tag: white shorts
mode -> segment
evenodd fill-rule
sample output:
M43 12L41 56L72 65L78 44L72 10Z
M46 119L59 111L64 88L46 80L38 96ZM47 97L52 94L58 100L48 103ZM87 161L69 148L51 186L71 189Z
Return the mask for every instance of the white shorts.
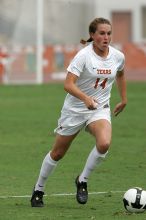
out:
M102 119L104 119L110 122L108 123L111 123L111 115L110 108L104 108L102 109L93 111L93 113L89 113L83 114L72 115L62 114L58 121L58 127L53 131L56 133L61 134L59 135L69 136L74 134L80 131L81 129L86 128L86 126L90 124L91 122L96 121Z

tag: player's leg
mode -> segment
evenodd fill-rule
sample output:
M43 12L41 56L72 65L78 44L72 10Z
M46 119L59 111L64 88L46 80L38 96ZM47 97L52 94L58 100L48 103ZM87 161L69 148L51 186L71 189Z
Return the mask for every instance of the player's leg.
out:
M65 114L62 112L61 116L58 121L58 127L53 131L57 134L56 137L54 145L51 150L46 156L43 161L40 172L37 182L35 186L34 192L31 199L31 205L34 207L43 206L43 202L42 200L44 192L44 188L47 180L50 175L57 165L58 161L64 156L70 145L76 136L79 132L85 125L86 121L84 117L79 115ZM40 202L36 202L36 192L38 192L40 197Z
M68 136L64 136L57 134L55 141L55 143L52 149L45 157L43 161L38 179L36 184L34 188L33 194L31 199L31 203L32 207L41 207L44 205L43 202L43 198L45 185L48 178L51 174L57 165L57 163L65 154L74 138L76 137L77 133L76 134Z
M88 125L88 128L91 134L95 137L96 141L96 146L93 148L88 157L86 163L82 172L78 178L77 176L76 183L77 189L77 193L76 197L78 202L82 204L84 204L87 202L88 198L87 183L89 176L96 166L98 166L106 155L108 151L109 145L110 147L112 129L111 128L111 124L108 120L102 119L100 120L94 121Z
M110 122L104 119L100 119L102 120L95 121L88 125L88 127L92 135L95 137L96 141L96 145L92 150L89 155L87 159L86 164L82 173L80 176L79 180L85 182L87 182L89 176L92 171L96 166L100 164L105 157L107 153L111 142L111 138L112 130Z

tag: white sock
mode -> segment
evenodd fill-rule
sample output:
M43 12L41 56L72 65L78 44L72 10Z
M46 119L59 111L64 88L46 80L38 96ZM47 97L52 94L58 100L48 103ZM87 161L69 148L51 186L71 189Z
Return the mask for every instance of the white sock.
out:
M104 154L99 153L96 147L97 146L95 146L90 153L88 157L84 168L80 176L79 177L79 182L87 182L88 180L88 178L90 174L95 168L97 166L102 162L103 158L105 158L105 157L108 152L107 152Z
M57 161L55 161L51 158L50 153L49 151L49 154L47 154L43 161L40 172L37 182L35 186L35 190L44 191L45 184L49 175L51 175L51 174L57 165Z

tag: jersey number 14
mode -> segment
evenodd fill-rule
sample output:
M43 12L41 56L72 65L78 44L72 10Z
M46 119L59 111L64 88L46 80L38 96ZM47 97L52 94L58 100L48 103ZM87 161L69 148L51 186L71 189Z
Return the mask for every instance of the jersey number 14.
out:
M105 88L107 80L109 79L107 78L105 78L99 85L100 78L97 78L94 86L95 90L98 86L101 86L103 90Z

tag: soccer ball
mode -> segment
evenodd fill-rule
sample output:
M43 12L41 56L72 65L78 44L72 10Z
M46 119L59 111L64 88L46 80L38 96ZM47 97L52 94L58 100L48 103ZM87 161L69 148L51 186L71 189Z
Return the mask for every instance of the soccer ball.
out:
M141 213L145 211L146 209L146 191L141 188L137 187L133 187L135 188L132 188L126 191L123 197L123 201L125 209L130 212L133 213Z

